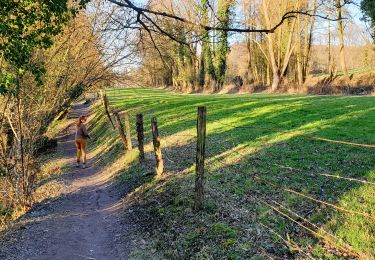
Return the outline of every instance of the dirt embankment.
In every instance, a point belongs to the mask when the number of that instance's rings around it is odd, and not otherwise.
[[[218,92],[224,94],[251,93],[262,93],[269,94],[274,93],[283,94],[299,94],[322,95],[375,95],[375,71],[372,70],[366,73],[350,75],[350,79],[347,78],[341,75],[331,76],[327,75],[319,76],[310,76],[302,86],[295,83],[291,83],[284,80],[284,81],[277,91],[272,91],[270,87],[263,83],[255,82],[248,84],[244,83],[242,79],[239,80],[238,76],[230,83],[225,86]],[[214,93],[213,88],[209,86],[202,88],[204,89],[188,87],[172,87],[165,87],[170,90],[185,93]]]

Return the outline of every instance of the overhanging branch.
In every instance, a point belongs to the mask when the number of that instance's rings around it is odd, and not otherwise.
[[[327,16],[320,15],[306,11],[297,10],[286,12],[278,23],[271,28],[264,28],[260,29],[254,28],[237,28],[231,27],[227,28],[212,26],[196,23],[179,16],[165,12],[157,11],[137,6],[129,0],[124,0],[124,3],[117,0],[107,0],[110,2],[117,5],[122,7],[131,9],[137,13],[143,16],[154,26],[161,32],[173,40],[182,44],[187,44],[179,40],[171,34],[162,29],[160,26],[147,15],[148,14],[169,18],[192,26],[193,27],[203,30],[210,31],[214,30],[219,31],[224,31],[238,33],[272,33],[284,23],[287,19],[295,18],[299,15],[304,15],[312,17],[318,17],[326,20],[335,21],[342,20],[340,19],[332,19]],[[345,1],[343,5],[350,3],[350,1]],[[148,26],[143,23],[143,27]]]

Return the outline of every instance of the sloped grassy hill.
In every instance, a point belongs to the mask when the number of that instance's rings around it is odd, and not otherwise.
[[[132,131],[135,138],[135,113],[143,113],[145,118],[147,163],[140,165],[137,158],[137,148],[124,156],[119,138],[99,109],[91,131],[96,135],[96,146],[108,146],[100,156],[108,162],[118,164],[119,179],[134,191],[125,198],[125,219],[135,225],[133,257],[212,259],[240,259],[249,258],[260,259],[272,257],[291,258],[375,258],[375,156],[373,147],[358,146],[315,139],[315,137],[360,144],[375,144],[375,97],[354,97],[271,95],[197,95],[177,94],[162,90],[140,89],[107,90],[111,108],[129,111]],[[196,130],[196,110],[199,105],[207,106],[206,185],[205,209],[200,212],[193,212],[193,196]],[[165,178],[157,179],[153,174],[154,160],[151,143],[150,122],[151,116],[157,116],[167,174]]]

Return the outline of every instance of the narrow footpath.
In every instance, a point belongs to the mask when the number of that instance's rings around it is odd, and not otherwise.
[[[127,227],[121,224],[121,193],[116,186],[111,175],[102,171],[95,161],[89,149],[88,160],[88,167],[84,169],[68,166],[69,172],[65,173],[62,177],[67,184],[67,191],[57,199],[45,201],[34,207],[32,211],[18,221],[0,237],[0,259],[62,259],[66,260],[85,259],[128,259],[128,242],[126,237]],[[84,104],[75,104],[68,116],[71,121],[69,128],[65,129],[59,137],[58,147],[56,152],[73,165],[75,160],[74,136],[75,132],[74,120],[81,114],[88,114],[89,106]]]

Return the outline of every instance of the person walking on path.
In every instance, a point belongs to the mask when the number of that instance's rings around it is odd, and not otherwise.
[[[87,131],[85,124],[87,117],[83,115],[81,116],[80,116],[77,122],[76,127],[75,144],[77,149],[76,166],[78,167],[80,166],[81,158],[82,156],[82,167],[86,169],[86,153],[87,141],[90,137],[90,136]]]

